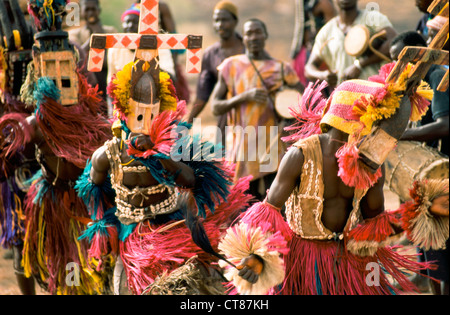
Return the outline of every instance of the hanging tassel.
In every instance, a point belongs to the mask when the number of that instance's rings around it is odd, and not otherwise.
[[[359,160],[359,151],[355,144],[349,141],[349,142],[339,148],[336,154],[338,161],[339,168],[338,175],[342,180],[344,184],[350,187],[354,187],[357,189],[366,189],[374,185],[382,175],[381,169],[379,169],[374,173],[367,169]]]
[[[444,248],[449,235],[449,216],[436,216],[430,213],[429,209],[434,198],[444,195],[448,195],[449,191],[449,180],[431,180],[416,181],[410,191],[411,200],[404,203],[395,212],[399,217],[403,228],[407,233],[408,238],[417,246],[426,250],[432,249],[434,250]]]
[[[89,252],[89,258],[94,258],[99,261],[104,257],[110,254],[117,255],[119,246],[118,243],[118,232],[117,225],[120,223],[115,215],[115,207],[107,210],[102,219],[93,221],[87,225],[87,228],[78,239],[79,240],[87,239],[90,245]]]
[[[303,95],[297,107],[290,108],[290,112],[296,120],[294,124],[284,129],[287,131],[293,132],[293,134],[282,138],[282,141],[287,142],[294,143],[299,140],[321,132],[320,127],[320,122],[322,118],[323,111],[326,107],[327,99],[323,96],[323,92],[328,85],[326,81],[322,81],[320,85],[318,80],[314,85],[311,81],[305,90]]]
[[[367,256],[373,256],[379,248],[381,248],[391,244],[400,238],[402,234],[400,233],[396,233],[391,223],[393,222],[393,215],[387,212],[383,212],[383,213],[373,218],[364,220],[364,222],[353,229],[348,234],[348,238],[347,249],[354,254],[362,257]]]
[[[0,118],[0,144],[2,145],[0,155],[0,160],[5,160],[6,161],[21,150],[31,139],[33,134],[33,128],[26,120],[26,114],[16,113],[9,113],[11,114],[6,114]]]

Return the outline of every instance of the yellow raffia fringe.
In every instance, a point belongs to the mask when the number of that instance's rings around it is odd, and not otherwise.
[[[132,68],[135,62],[130,62],[123,67],[123,69],[117,72],[116,77],[113,82],[116,86],[113,92],[119,104],[122,108],[124,116],[129,113],[128,108],[129,110],[128,102],[131,95],[130,91],[131,87],[131,78]],[[115,107],[115,111],[117,110]]]
[[[419,96],[424,98],[430,101],[433,99],[434,91],[430,88],[429,84],[424,81],[423,80],[417,89],[416,92]],[[412,121],[419,121],[425,113],[420,113],[417,108],[416,106],[412,106],[411,118],[409,119]]]
[[[7,64],[4,55],[4,48],[2,47],[0,47],[0,95],[1,97],[5,89],[6,83],[6,78]]]
[[[160,102],[160,112],[167,110],[175,111],[177,108],[177,99],[175,95],[174,96],[169,88],[171,84],[170,75],[164,72],[160,72],[160,96],[159,94]]]
[[[111,128],[113,135],[119,138],[121,137],[122,126],[120,121],[121,117],[120,113],[126,116],[130,113],[129,108],[129,100],[131,96],[131,78],[132,68],[136,62],[130,62],[121,70],[116,74],[116,78],[112,81],[117,87],[112,91],[118,102],[118,104],[114,106],[114,116],[120,119],[115,120]],[[173,85],[169,75],[161,70],[159,75],[160,81],[159,97],[160,101],[160,112],[167,110],[176,111],[178,102],[175,94]],[[144,63],[143,67],[145,67]]]
[[[46,226],[46,224],[43,218],[44,216],[44,206],[42,205],[39,215],[38,224],[38,235],[37,253],[31,253],[29,246],[29,229],[27,228],[24,245],[23,256],[22,264],[23,264],[25,276],[29,278],[32,276],[32,268],[31,264],[30,255],[32,254],[36,255],[39,268],[40,277],[45,283],[48,277],[48,270],[46,266],[46,262],[44,244],[44,237]]]
[[[396,111],[400,104],[401,99],[407,86],[409,75],[413,67],[413,64],[408,64],[406,68],[399,77],[396,82],[387,85],[387,93],[383,100],[377,104],[375,96],[371,96],[366,98],[358,100],[360,104],[364,104],[365,108],[358,106],[354,106],[353,110],[355,114],[360,115],[360,121],[364,123],[366,129],[370,131],[374,122],[391,117]],[[433,91],[425,81],[422,81],[416,91],[416,94],[429,100],[433,99]],[[419,112],[417,106],[412,106],[411,121],[419,121],[424,114]]]
[[[117,72],[116,77],[113,82],[116,86],[113,92],[118,101],[122,110],[124,110],[123,114],[126,115],[129,113],[129,101],[131,93],[131,78],[132,68],[134,65],[134,61],[125,65],[121,71]],[[159,76],[160,80],[160,112],[166,110],[170,110],[175,111],[177,107],[177,99],[170,89],[171,84],[170,76],[166,73],[161,71]]]

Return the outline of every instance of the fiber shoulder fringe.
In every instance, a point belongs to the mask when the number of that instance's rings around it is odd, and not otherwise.
[[[445,248],[445,244],[449,237],[449,216],[437,216],[430,213],[429,208],[436,197],[449,194],[449,178],[441,180],[428,180],[416,181],[410,191],[411,200],[406,202],[400,206],[396,213],[400,217],[402,227],[406,232],[409,239],[417,246],[426,250],[435,250]]]

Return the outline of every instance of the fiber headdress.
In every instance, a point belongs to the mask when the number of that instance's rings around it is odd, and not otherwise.
[[[382,174],[379,169],[374,175],[357,161],[359,152],[357,146],[358,142],[372,131],[374,124],[393,115],[399,107],[412,65],[408,66],[396,83],[386,84],[386,79],[396,63],[390,63],[381,68],[378,75],[371,77],[367,80],[350,80],[344,82],[336,88],[328,100],[324,99],[322,92],[326,86],[325,82],[320,85],[310,83],[306,90],[298,108],[292,108],[291,111],[298,122],[286,129],[295,132],[282,140],[295,142],[312,134],[326,132],[330,126],[349,134],[349,141],[337,153],[340,169],[339,175],[348,186],[359,188],[367,188],[374,184]],[[417,121],[424,115],[433,96],[433,92],[426,83],[422,82],[410,99],[411,103],[411,121]]]
[[[62,30],[62,20],[65,10],[66,0],[50,1],[31,0],[28,4],[28,9],[39,32],[35,34],[35,41],[32,47],[33,53],[33,62],[29,62],[27,77],[20,91],[22,101],[28,105],[34,106],[37,123],[47,141],[56,156],[64,158],[82,169],[86,164],[87,159],[91,157],[96,148],[109,138],[107,122],[98,115],[99,110],[103,103],[98,94],[98,87],[94,88],[88,84],[87,79],[77,70],[77,53],[68,40],[68,33]]]
[[[184,113],[185,105],[184,101],[178,102],[174,85],[168,74],[159,70],[159,83],[148,86],[150,92],[152,86],[155,88],[155,99],[159,99],[159,107],[154,109],[150,115],[143,113],[139,114],[132,105],[132,75],[138,66],[148,67],[148,63],[130,62],[120,71],[113,77],[108,87],[108,94],[112,97],[114,106],[114,115],[116,119],[113,126],[113,132],[117,137],[121,137],[121,131],[124,131],[127,138],[135,125],[141,114],[144,116],[142,118],[143,128],[142,132],[150,135],[152,141],[155,145],[151,151],[143,153],[134,152],[138,156],[143,157],[151,155],[162,154],[168,156],[175,140],[171,136],[171,132],[176,126],[175,122],[180,120]],[[128,141],[131,150],[135,150],[133,144]]]
[[[140,16],[140,3],[135,3],[131,5],[131,7],[124,12],[121,17],[121,20],[123,23],[125,16],[132,14],[135,15]]]

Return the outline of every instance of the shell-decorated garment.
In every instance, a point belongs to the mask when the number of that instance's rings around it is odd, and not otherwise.
[[[301,140],[292,145],[302,150],[304,157],[304,161],[300,184],[294,189],[286,203],[286,219],[292,231],[297,235],[305,239],[321,240],[342,239],[344,234],[338,234],[327,229],[322,222],[324,186],[323,177],[323,160],[320,142],[318,134]],[[355,194],[353,202],[353,208],[348,219],[344,231],[349,231],[362,221],[362,217],[359,205],[367,190],[355,190]]]
[[[158,215],[170,213],[177,210],[177,201],[178,193],[176,189],[163,184],[160,184],[147,187],[134,187],[130,189],[124,185],[123,180],[124,173],[142,173],[150,171],[144,165],[134,166],[127,166],[122,164],[121,157],[121,150],[120,148],[121,140],[115,137],[111,140],[105,142],[106,148],[106,154],[111,166],[111,180],[112,186],[116,193],[115,201],[117,206],[116,215],[122,224],[131,224],[140,222],[146,219],[151,219]],[[138,195],[142,196],[142,203],[149,195],[162,193],[167,191],[169,197],[157,204],[144,207],[137,207],[129,203],[130,198]]]

